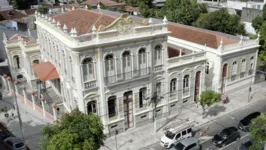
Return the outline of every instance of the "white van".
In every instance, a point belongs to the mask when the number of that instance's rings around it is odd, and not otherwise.
[[[176,128],[171,128],[165,132],[165,135],[161,138],[160,145],[166,148],[170,148],[172,147],[179,141],[186,138],[192,137],[192,129],[193,125],[188,125],[186,124],[184,125],[180,127],[180,126]]]

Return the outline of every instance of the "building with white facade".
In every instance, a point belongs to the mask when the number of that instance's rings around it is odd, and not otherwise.
[[[158,22],[151,19],[140,20],[124,14],[119,17],[112,16],[101,10],[93,11],[82,9],[76,9],[54,16],[47,16],[36,14],[36,22],[38,33],[38,44],[29,46],[22,45],[20,50],[16,44],[17,40],[13,41],[14,37],[4,40],[13,72],[23,73],[29,83],[37,76],[39,80],[54,88],[56,92],[62,100],[63,104],[68,112],[77,107],[84,113],[94,113],[100,116],[105,127],[104,132],[109,135],[113,134],[116,129],[120,132],[146,124],[152,120],[154,113],[154,107],[150,100],[156,96],[160,100],[155,111],[157,118],[175,113],[184,105],[196,103],[201,92],[207,89],[223,93],[245,85],[252,84],[254,79],[257,55],[259,45],[257,40],[244,40],[243,38],[168,22],[166,18]],[[24,69],[18,70],[18,61],[26,59],[19,66]],[[33,57],[39,47],[39,56]],[[34,64],[37,59],[39,63]]]

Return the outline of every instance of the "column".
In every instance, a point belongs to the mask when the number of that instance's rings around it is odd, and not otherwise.
[[[101,120],[102,120],[104,127],[104,133],[108,133],[108,128],[105,127],[107,127],[109,118],[107,116],[107,104],[104,87],[104,75],[103,68],[104,70],[102,58],[103,53],[102,55],[102,51],[103,50],[99,49],[96,51],[98,52],[97,55],[97,71],[99,74],[98,79],[97,77],[98,81],[96,82],[100,83],[97,85],[99,85],[99,89],[100,97],[99,96],[100,104],[100,114],[98,115],[102,116]]]
[[[32,95],[32,97],[33,109],[36,110],[35,105],[35,92],[33,92]]]
[[[45,111],[44,103],[45,99],[42,95],[41,100],[41,102],[43,113],[44,118],[46,116]]]
[[[10,84],[11,80],[10,82],[11,78],[9,77],[7,77],[7,80],[9,92],[10,94],[12,92],[11,83]]]
[[[21,88],[23,89],[24,103],[27,104],[27,97],[26,92],[26,88],[23,84]]]
[[[57,119],[57,113],[56,109],[57,105],[54,103],[53,102],[52,107],[54,118],[55,122]]]

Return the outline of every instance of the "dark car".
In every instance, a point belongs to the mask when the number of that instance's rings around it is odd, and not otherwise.
[[[249,149],[252,145],[253,142],[250,140],[246,142],[241,144],[239,148],[237,149],[240,150],[249,150]]]
[[[12,137],[12,134],[6,130],[1,130],[0,128],[0,141],[2,141],[7,138],[10,137]]]
[[[249,125],[251,122],[251,120],[259,116],[260,114],[260,112],[255,112],[253,113],[252,113],[245,117],[241,120],[240,121],[238,125],[238,128],[244,132],[249,132]]]
[[[226,128],[221,131],[214,136],[212,140],[213,144],[218,147],[223,147],[230,143],[240,139],[240,133],[236,127],[230,127]]]

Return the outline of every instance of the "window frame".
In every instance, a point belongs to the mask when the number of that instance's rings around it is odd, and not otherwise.
[[[116,96],[110,96],[108,99],[107,104],[108,102],[108,117],[111,118],[116,116],[117,115],[116,110],[117,109],[116,106],[117,108],[116,103],[117,99]],[[113,100],[112,105],[114,105],[113,109],[110,108],[111,102],[111,100],[112,102]]]

